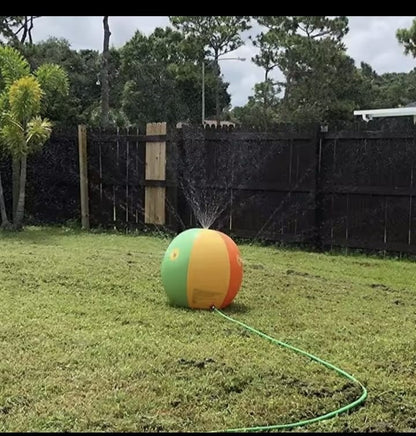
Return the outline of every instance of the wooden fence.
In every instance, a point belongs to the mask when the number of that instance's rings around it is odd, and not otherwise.
[[[322,198],[322,220],[320,232],[323,244],[391,251],[399,251],[416,253],[416,236],[415,173],[416,155],[415,130],[400,132],[344,132],[340,134],[326,134],[321,149],[322,158],[319,176],[320,194]]]
[[[54,129],[50,139],[41,151],[28,157],[25,208],[25,224],[46,224],[69,223],[79,220],[80,212],[79,177],[79,167],[77,127],[62,129]],[[10,159],[0,155],[0,168],[7,209],[10,220],[12,207],[12,175]]]
[[[233,131],[228,132],[206,131],[199,138],[199,147],[207,146],[212,149],[220,162],[225,160],[224,152],[240,163],[234,168],[238,175],[227,188],[214,183],[213,187],[228,192],[230,198],[221,218],[216,221],[215,226],[238,236],[246,236],[277,241],[311,243],[317,247],[327,248],[333,246],[416,253],[416,233],[415,175],[416,153],[415,128],[411,127],[400,131],[379,130],[373,131],[360,130],[324,133],[317,129],[297,131],[284,130],[280,132],[264,134]],[[183,149],[188,149],[190,144],[196,141],[195,132],[191,131],[182,133]],[[212,162],[208,167],[213,174],[219,168]],[[195,225],[195,220],[187,220],[184,225]]]
[[[27,223],[63,223],[81,218],[82,226],[124,229],[168,228],[177,231],[204,223],[238,237],[246,237],[276,241],[305,243],[324,248],[334,246],[416,253],[416,195],[415,178],[416,148],[414,127],[399,129],[352,130],[325,133],[315,126],[298,129],[286,127],[274,132],[265,133],[232,129],[203,129],[199,127],[166,130],[166,123],[151,123],[145,132],[126,130],[72,129],[66,132],[55,131],[41,153],[29,159],[26,218]],[[10,166],[4,159],[0,163],[8,206],[11,200]]]
[[[85,160],[80,160],[81,174],[83,169],[87,168],[87,178],[83,178],[84,183],[80,185],[81,197],[83,192],[88,191],[88,201],[81,213],[82,217],[88,214],[88,222],[83,223],[83,227],[98,227],[124,229],[143,229],[148,225],[165,225],[172,228],[177,227],[170,212],[166,207],[166,203],[170,201],[175,206],[175,188],[171,183],[170,176],[166,167],[166,123],[148,123],[145,135],[137,130],[110,130],[88,129],[86,144],[87,151]],[[80,149],[85,146],[80,142]]]

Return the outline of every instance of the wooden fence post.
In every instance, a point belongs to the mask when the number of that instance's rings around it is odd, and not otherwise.
[[[322,159],[323,141],[325,136],[324,132],[319,125],[315,138],[315,186],[314,190],[315,210],[315,222],[314,241],[315,249],[321,251],[323,247],[322,243],[323,221],[323,192],[322,181],[323,177],[322,172]]]
[[[145,224],[153,224],[164,225],[166,220],[165,213],[166,183],[166,141],[152,141],[146,142],[146,155],[145,159],[146,163],[145,176]],[[146,128],[146,135],[150,136],[155,135],[166,135],[166,122],[160,123],[147,123]]]
[[[80,188],[81,210],[81,221],[82,229],[89,230],[90,226],[89,219],[89,209],[88,186],[88,175],[87,152],[87,131],[85,125],[78,125],[78,136],[79,156],[80,178]]]

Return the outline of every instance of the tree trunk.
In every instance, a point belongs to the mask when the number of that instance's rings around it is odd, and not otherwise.
[[[108,20],[108,16],[104,16],[103,21],[104,32],[103,53],[102,58],[101,81],[101,123],[103,127],[107,126],[109,123],[109,82],[108,75],[109,53],[109,42],[111,33],[109,29]]]
[[[1,172],[0,174],[0,208],[1,218],[2,222],[0,227],[3,228],[10,228],[10,223],[8,220],[5,203],[4,199],[3,186],[2,187]]]
[[[16,212],[19,194],[20,175],[21,169],[21,163],[20,158],[16,157],[13,157],[12,160],[12,220],[15,221],[16,217]]]
[[[22,227],[24,214],[25,198],[26,171],[27,169],[27,157],[25,154],[21,159],[21,168],[19,186],[19,196],[16,211],[16,218],[13,225],[16,230],[20,230]]]
[[[33,43],[32,34],[33,24],[33,20],[34,16],[30,16],[30,23],[28,31],[29,39],[29,44],[32,45]]]
[[[286,76],[286,80],[285,89],[282,101],[285,103],[289,100],[289,97],[291,90],[292,79],[291,72],[288,72]]]
[[[286,56],[288,56],[288,63],[285,70],[283,73],[285,77],[286,80],[285,89],[282,101],[285,104],[287,104],[290,98],[290,95],[292,91],[292,88],[294,76],[294,63],[290,51],[286,50]]]
[[[28,16],[24,16],[24,20],[23,31],[20,43],[24,44],[28,33]]]
[[[263,129],[267,131],[268,127],[267,110],[268,101],[267,103],[268,83],[268,73],[269,71],[266,66],[265,72],[265,76],[263,94],[263,119],[264,125]]]
[[[265,85],[264,94],[264,102],[263,100],[264,106],[264,110],[266,110],[267,106],[267,91],[268,75],[269,71],[266,67],[265,72],[265,77],[264,81]]]
[[[36,18],[39,18],[39,16],[24,16],[24,22],[20,28],[15,35],[17,39],[17,34],[21,32],[22,30],[22,35],[20,41],[21,44],[24,44],[26,41],[27,36],[29,39],[29,44],[32,45],[33,41],[32,35],[32,31],[34,26],[32,21]]]

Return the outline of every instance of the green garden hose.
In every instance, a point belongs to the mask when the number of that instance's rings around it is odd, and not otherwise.
[[[242,326],[249,331],[269,340],[274,343],[290,349],[315,361],[331,369],[344,376],[361,387],[362,391],[362,395],[356,400],[336,410],[314,418],[309,419],[286,424],[282,424],[259,426],[252,427],[227,429],[222,431],[229,432],[249,432],[262,431],[276,429],[285,429],[302,426],[327,419],[334,417],[355,407],[364,402],[367,396],[367,390],[360,382],[351,375],[331,364],[309,353],[271,337],[266,334],[247,325],[226,315],[213,306],[212,310],[226,319]]]

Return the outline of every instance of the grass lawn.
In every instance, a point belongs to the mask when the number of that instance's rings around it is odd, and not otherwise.
[[[30,227],[17,234],[0,233],[0,431],[106,432],[205,431],[286,423],[312,418],[348,404],[361,395],[360,388],[343,377],[319,364],[251,333],[211,311],[193,311],[169,306],[161,283],[160,264],[170,240],[162,237],[85,233],[70,229]],[[416,430],[416,261],[378,258],[360,255],[320,254],[289,249],[240,244],[244,267],[243,285],[233,304],[223,312],[273,337],[320,357],[356,377],[368,388],[368,397],[364,405],[334,418],[294,429],[295,432],[410,432]]]

